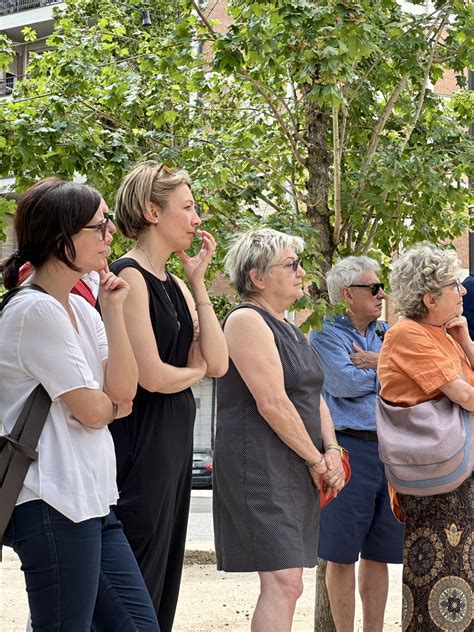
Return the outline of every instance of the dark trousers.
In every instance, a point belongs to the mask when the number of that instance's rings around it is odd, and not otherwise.
[[[54,632],[58,631],[79,632],[159,632],[160,628],[147,590],[134,556],[124,535],[121,524],[112,512],[102,518],[95,518],[76,523],[71,521],[41,500],[34,500],[17,506],[5,534],[4,544],[13,548],[20,558],[25,577],[32,623],[33,632]]]

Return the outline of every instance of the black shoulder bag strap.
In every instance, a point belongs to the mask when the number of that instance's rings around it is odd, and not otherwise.
[[[0,562],[2,558],[2,550],[3,536],[12,515],[26,475],[32,461],[36,460],[37,456],[36,447],[51,405],[51,398],[40,383],[29,395],[11,433],[0,436]],[[41,287],[34,284],[29,284],[11,290],[4,295],[0,304],[0,316],[10,299],[20,291],[27,289],[37,290],[47,293]]]

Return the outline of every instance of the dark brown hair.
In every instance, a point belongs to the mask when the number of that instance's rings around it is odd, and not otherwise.
[[[74,263],[76,253],[72,237],[82,229],[92,219],[101,202],[101,195],[94,189],[82,183],[64,181],[54,176],[38,182],[28,189],[19,199],[14,223],[19,249],[1,263],[0,269],[3,273],[3,283],[8,290],[18,284],[19,269],[27,260],[38,269],[53,256],[75,271],[79,270]]]

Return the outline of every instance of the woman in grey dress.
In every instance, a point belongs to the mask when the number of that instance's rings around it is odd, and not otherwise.
[[[330,414],[320,395],[323,376],[315,355],[298,328],[285,319],[284,313],[293,302],[302,296],[304,271],[297,256],[304,246],[302,239],[265,228],[241,234],[225,258],[227,273],[243,299],[242,303],[227,316],[223,327],[231,359],[228,373],[218,380],[218,418],[214,460],[214,521],[218,569],[228,571],[259,571],[260,593],[252,621],[252,632],[290,632],[296,602],[302,591],[302,568],[316,565],[319,515],[319,488],[324,480],[337,495],[344,485],[344,474]]]

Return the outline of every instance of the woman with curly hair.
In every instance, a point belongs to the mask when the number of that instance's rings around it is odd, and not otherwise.
[[[462,315],[465,290],[459,279],[460,263],[454,251],[427,244],[421,244],[402,254],[394,264],[391,275],[392,296],[396,310],[404,317],[387,332],[379,360],[378,373],[381,386],[380,397],[392,405],[408,407],[445,396],[469,411],[474,411],[474,345],[469,336],[466,320]],[[403,630],[428,632],[438,630],[472,630],[472,475],[458,487],[449,493],[421,497],[397,493],[398,505],[406,526],[404,549],[403,590],[404,605]]]

